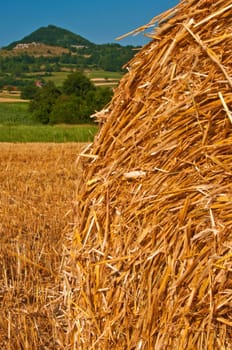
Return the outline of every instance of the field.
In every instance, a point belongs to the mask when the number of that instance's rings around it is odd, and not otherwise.
[[[35,122],[31,116],[30,112],[28,110],[28,102],[16,102],[13,94],[13,97],[7,97],[8,102],[4,101],[0,103],[0,125],[23,125],[31,125],[35,124]]]
[[[6,91],[1,91],[0,94],[0,102],[23,102],[23,103],[27,102],[27,101],[20,98],[20,93],[21,95],[20,91],[12,92],[9,91],[9,92],[5,90]]]
[[[62,298],[61,272],[63,263],[62,252],[64,239],[68,232],[72,232],[73,218],[72,204],[75,199],[75,182],[79,175],[75,165],[77,155],[83,145],[74,143],[58,144],[12,144],[0,143],[0,267],[0,348],[9,350],[64,349],[66,328]]]
[[[109,72],[101,70],[94,70],[92,71],[86,71],[85,73],[88,78],[91,79],[94,84],[98,86],[104,86],[115,87],[119,82],[123,74],[122,73],[114,72]],[[62,71],[60,72],[55,72],[50,75],[52,76],[48,76],[44,77],[45,82],[46,81],[53,81],[57,86],[61,86],[68,75],[72,73],[71,71]]]
[[[0,105],[0,142],[71,142],[87,142],[92,141],[98,128],[96,124],[82,125],[75,125],[71,126],[67,125],[57,125],[55,126],[38,124],[31,116],[28,110],[28,102],[14,102],[10,103],[2,102]]]
[[[73,126],[63,125],[57,125],[53,126],[47,125],[35,125],[31,126],[25,125],[0,125],[0,142],[54,142],[58,143],[69,142],[88,142],[92,141],[97,130],[97,126],[93,125],[77,125]]]
[[[73,125],[71,128],[70,125],[58,125],[54,126],[50,125],[43,125],[37,122],[32,116],[28,109],[28,101],[20,100],[20,91],[9,91],[5,90],[0,93],[0,142],[83,142],[91,142],[98,129],[97,125],[93,123],[86,125]],[[118,83],[122,75],[121,73],[113,72],[108,72],[101,70],[96,70],[92,71],[86,71],[86,75],[98,86],[106,86],[115,87]],[[44,80],[52,80],[57,86],[61,86],[63,82],[71,71],[54,72],[51,76],[44,76]],[[34,76],[33,73],[27,76],[31,78]]]

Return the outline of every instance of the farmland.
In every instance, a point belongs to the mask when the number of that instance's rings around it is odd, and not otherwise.
[[[87,142],[92,141],[95,134],[98,128],[96,124],[72,125],[73,126],[63,125],[57,125],[53,126],[40,124],[34,120],[28,110],[28,102],[2,102],[0,105],[0,142],[60,142],[58,143],[67,142]]]
[[[100,86],[105,86],[105,85],[114,87],[118,85],[119,81],[123,75],[122,73],[118,72],[109,72],[102,70],[86,70],[85,73],[88,78],[91,79],[94,84]],[[50,75],[44,77],[45,82],[46,81],[53,81],[57,86],[61,86],[64,81],[71,72],[72,71],[67,71],[55,72]],[[33,75],[29,75],[30,78]]]
[[[89,116],[102,108],[108,101],[112,92],[112,87],[118,85],[121,75],[119,73],[96,70],[86,72],[87,79],[91,80],[96,87],[96,105],[93,105],[93,94],[91,98],[91,103],[85,103],[85,107],[79,102],[75,100],[75,110],[67,104],[60,113],[61,106],[57,107],[56,111],[53,115],[53,120],[49,123],[49,116],[44,116],[44,111],[50,108],[49,106],[42,105],[43,101],[46,105],[45,99],[37,105],[37,111],[43,108],[42,117],[47,121],[41,120],[41,113],[36,117],[33,111],[29,110],[29,100],[21,100],[20,91],[16,90],[4,90],[0,92],[0,142],[87,142],[92,141],[98,127]],[[55,84],[59,90],[59,95],[62,91],[62,85],[70,74],[70,72],[57,72],[46,77],[47,83]],[[74,104],[70,98],[71,106]]]
[[[0,143],[0,263],[1,267],[0,274],[0,348],[13,350],[22,349],[62,349],[65,342],[65,328],[62,298],[61,272],[63,263],[62,253],[65,236],[72,231],[73,215],[72,206],[75,199],[75,182],[80,175],[75,163],[78,154],[83,145],[75,143],[57,144],[12,144]]]
[[[7,99],[0,103],[0,124],[3,125],[17,125],[21,124],[26,125],[30,125],[35,124],[35,121],[33,120],[31,115],[28,109],[28,103],[26,102],[16,102],[16,100],[13,96],[12,100],[10,96],[5,98]],[[2,99],[4,99],[4,97],[2,97]],[[1,98],[1,94],[0,97]]]

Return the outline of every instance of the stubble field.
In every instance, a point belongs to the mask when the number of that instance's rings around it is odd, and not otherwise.
[[[78,172],[75,165],[75,160],[83,145],[75,143],[59,144],[14,144],[0,143],[0,311],[0,348],[9,350],[58,349],[63,349],[66,342],[66,326],[62,301],[63,289],[61,281],[61,272],[63,265],[63,243],[66,235],[72,231],[73,219],[73,212],[72,208],[75,197],[75,189]]]

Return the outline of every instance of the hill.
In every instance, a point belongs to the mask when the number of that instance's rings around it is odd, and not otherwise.
[[[0,49],[0,90],[7,86],[13,86],[20,89],[34,79],[41,80],[46,75],[50,76],[54,73],[66,71],[67,72],[74,71],[77,69],[89,72],[95,70],[124,73],[126,71],[125,66],[132,58],[135,54],[138,47],[130,46],[123,46],[117,43],[111,43],[98,45],[81,36],[54,25],[49,25],[46,27],[42,27],[18,41],[14,41],[4,48]]]
[[[32,42],[30,43],[18,43],[11,49],[1,49],[0,52],[0,57],[9,57],[22,56],[45,57],[51,57],[60,56],[64,54],[67,54],[71,51],[67,48],[61,47],[60,46],[48,45],[41,43]]]
[[[60,28],[54,25],[49,25],[46,27],[42,27],[33,32],[22,39],[11,43],[7,46],[3,48],[9,50],[10,50],[16,47],[20,47],[20,45],[25,45],[34,43],[35,44],[39,44],[37,43],[44,44],[50,46],[61,47],[65,48],[78,47],[89,47],[93,45],[93,43],[83,37],[63,28]]]

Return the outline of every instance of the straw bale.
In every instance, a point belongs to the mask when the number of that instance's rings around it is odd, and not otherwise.
[[[156,18],[137,31],[151,28],[150,36],[152,40],[128,63],[128,72],[122,79],[107,110],[103,111],[97,116],[103,125],[93,143],[80,155],[79,165],[83,167],[83,175],[78,184],[76,207],[76,224],[66,273],[70,295],[69,303],[70,331],[73,335],[73,346],[79,349],[148,349],[164,350],[169,349],[201,350],[232,349],[232,108],[232,0],[184,0],[173,9]]]

